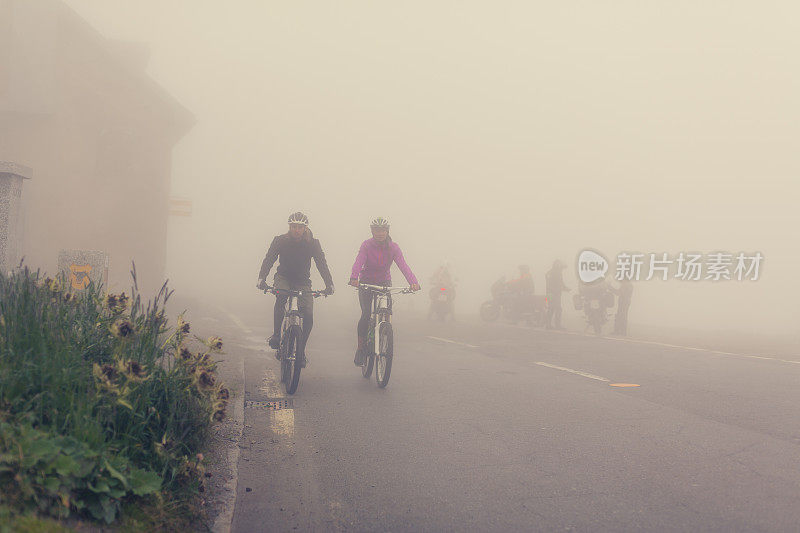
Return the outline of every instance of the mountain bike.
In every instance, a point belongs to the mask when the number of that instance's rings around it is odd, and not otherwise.
[[[393,354],[393,328],[391,323],[392,307],[392,294],[409,294],[413,293],[410,287],[386,287],[361,283],[359,288],[372,292],[370,319],[366,342],[364,346],[365,353],[362,364],[362,374],[364,378],[370,378],[374,365],[376,381],[379,388],[384,388],[388,384],[392,366]]]
[[[305,365],[297,356],[298,347],[303,338],[303,319],[298,306],[298,298],[309,293],[314,298],[328,295],[324,291],[310,290],[277,289],[268,285],[263,289],[265,293],[269,292],[275,295],[288,295],[284,310],[284,316],[281,328],[280,344],[276,351],[277,357],[281,364],[281,380],[288,394],[294,394],[298,386],[301,370]]]

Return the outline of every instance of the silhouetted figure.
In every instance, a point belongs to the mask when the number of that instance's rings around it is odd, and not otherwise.
[[[280,261],[275,275],[273,284],[278,291],[297,290],[311,291],[310,266],[312,257],[325,283],[327,294],[334,294],[334,285],[328,265],[319,240],[315,239],[309,227],[308,217],[301,212],[295,212],[288,217],[289,228],[287,233],[275,237],[270,245],[259,272],[257,287],[261,290],[266,288],[266,280],[272,267],[276,261]],[[297,355],[302,357],[301,364],[304,368],[306,363],[305,349],[313,324],[313,297],[307,293],[298,298],[298,308],[303,318],[303,337],[297,348]],[[269,346],[275,350],[279,348],[287,294],[277,294],[274,309],[273,335],[268,340]],[[274,357],[279,358],[278,351]]]
[[[431,289],[429,293],[431,304],[429,310],[429,318],[438,312],[444,320],[444,315],[449,314],[452,318],[454,315],[454,307],[456,279],[451,273],[449,262],[446,262],[438,267],[431,279]],[[443,299],[446,303],[446,307],[443,309]]]
[[[618,295],[618,305],[615,319],[615,323],[613,333],[618,335],[627,336],[628,317],[628,311],[630,306],[633,289],[633,283],[629,280],[625,279],[620,282],[619,288],[616,291]]]
[[[562,291],[568,291],[571,289],[565,285],[563,279],[563,272],[565,265],[562,261],[556,260],[553,264],[552,268],[545,274],[546,282],[547,312],[547,320],[546,325],[547,329],[564,329],[561,323],[562,313],[562,307],[561,303]],[[555,318],[555,323],[552,322]]]
[[[524,313],[531,310],[533,304],[532,299],[535,288],[534,282],[528,265],[519,265],[520,276],[508,282],[506,286],[509,294],[512,298],[513,306],[516,315],[520,316]]]
[[[529,265],[520,265],[519,268],[520,275],[518,278],[508,281],[507,284],[508,290],[519,296],[528,296],[534,293],[535,286],[531,274]]]

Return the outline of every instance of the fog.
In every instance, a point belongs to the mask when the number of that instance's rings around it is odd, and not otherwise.
[[[369,219],[382,214],[392,221],[391,234],[424,286],[438,264],[449,259],[459,280],[458,311],[475,313],[496,277],[515,275],[517,264],[531,264],[538,292],[544,292],[544,274],[556,258],[567,262],[566,285],[576,287],[574,261],[579,250],[591,246],[612,259],[619,252],[760,252],[765,256],[759,281],[652,281],[636,283],[630,322],[704,329],[797,333],[800,254],[796,244],[800,123],[800,10],[794,2],[348,2],[182,1],[66,0],[71,7],[106,37],[146,43],[150,51],[147,73],[195,115],[196,124],[173,151],[171,192],[193,200],[192,218],[170,218],[166,271],[177,290],[232,301],[252,300],[260,263],[273,236],[285,231],[290,212],[305,211],[327,255],[341,301],[356,299],[345,287],[359,243],[369,237]]]

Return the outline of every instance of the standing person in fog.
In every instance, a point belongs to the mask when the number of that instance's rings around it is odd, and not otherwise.
[[[349,284],[357,288],[360,282],[369,284],[387,286],[391,286],[390,268],[393,262],[397,264],[413,291],[420,291],[420,285],[410,268],[405,261],[401,249],[389,236],[390,225],[388,220],[382,217],[378,217],[371,222],[372,238],[366,240],[362,243],[352,268]],[[362,313],[357,326],[357,339],[358,345],[353,363],[357,366],[362,365],[371,309],[372,295],[368,290],[359,289],[359,300]]]
[[[563,272],[565,265],[562,261],[556,260],[551,268],[546,274],[547,319],[547,329],[564,329],[561,323],[562,311],[561,296],[562,298],[562,291],[571,291],[564,283],[563,278]],[[555,318],[555,323],[552,322]]]
[[[289,231],[274,238],[261,265],[257,287],[262,290],[266,287],[266,279],[274,263],[280,258],[280,262],[274,278],[274,287],[278,290],[311,290],[310,269],[311,258],[313,258],[326,286],[326,294],[333,294],[335,286],[319,240],[315,239],[309,227],[308,217],[300,212],[291,214],[288,220]],[[303,318],[303,338],[298,349],[298,355],[302,355],[302,367],[306,366],[305,347],[313,326],[313,297],[309,294],[299,297],[298,306]],[[278,349],[280,341],[280,330],[284,315],[284,307],[289,295],[278,295],[274,307],[274,327],[273,334],[268,341],[271,348]]]
[[[627,336],[628,312],[631,301],[633,289],[633,285],[631,281],[627,279],[620,280],[619,288],[615,291],[618,296],[618,305],[615,319],[615,323],[613,333],[618,335]]]

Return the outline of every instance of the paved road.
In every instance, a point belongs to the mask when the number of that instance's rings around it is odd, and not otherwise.
[[[235,334],[225,344],[245,360],[246,406],[233,532],[313,530],[400,531],[487,531],[552,530],[797,531],[800,526],[800,423],[796,407],[800,401],[800,364],[791,355],[747,354],[703,350],[479,323],[431,324],[401,316],[396,317],[396,358],[389,386],[384,391],[362,376],[352,362],[354,317],[331,313],[318,319],[309,353],[311,361],[288,408],[267,410],[258,403],[286,396],[277,384],[278,363],[263,347],[265,318],[236,318]]]

